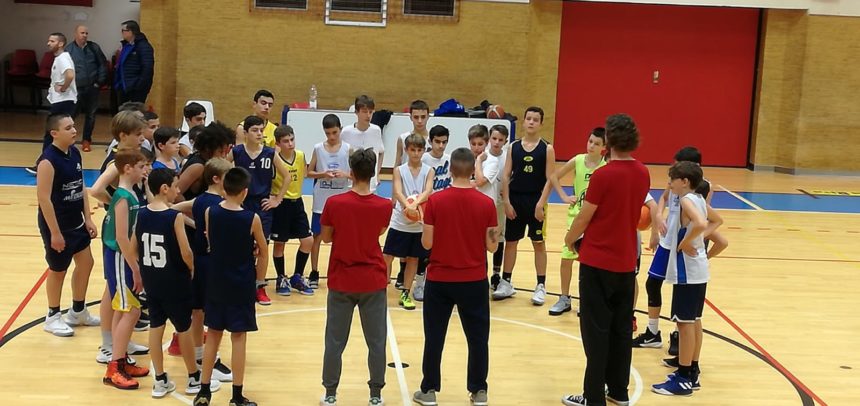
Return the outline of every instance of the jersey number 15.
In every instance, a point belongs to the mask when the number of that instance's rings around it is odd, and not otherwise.
[[[165,236],[156,234],[143,233],[141,237],[143,245],[143,255],[142,259],[143,265],[156,268],[164,268],[167,263],[166,251],[163,245]]]

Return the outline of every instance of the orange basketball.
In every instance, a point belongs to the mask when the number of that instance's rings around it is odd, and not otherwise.
[[[500,105],[491,105],[487,110],[487,118],[492,119],[501,119],[505,117],[505,112],[504,108]]]
[[[648,229],[651,225],[651,217],[650,210],[647,206],[643,205],[641,211],[640,218],[638,224],[638,230],[643,231]]]
[[[404,215],[407,219],[413,222],[418,222],[423,220],[423,214],[424,202],[418,206],[417,213],[411,212],[403,208]],[[417,195],[409,195],[406,199],[409,204],[410,204],[416,201],[418,197]]]

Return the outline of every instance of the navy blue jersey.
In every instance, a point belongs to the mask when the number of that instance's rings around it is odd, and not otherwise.
[[[139,184],[133,185],[132,189],[141,206],[147,205],[147,200],[144,183],[142,182]],[[104,173],[110,165],[114,165],[114,155],[118,152],[118,147],[114,147],[109,150],[107,155],[102,163],[100,167],[100,175]],[[112,197],[116,189],[114,186],[109,184],[106,188],[108,195]],[[105,211],[108,211],[110,206],[109,202],[104,204]]]
[[[207,232],[210,246],[210,269],[207,278],[207,300],[212,302],[238,304],[255,302],[256,277],[255,273],[254,240],[252,233],[252,225],[255,214],[248,210],[228,210],[217,204],[209,208],[208,228]]]
[[[192,207],[192,215],[195,222],[196,229],[191,238],[191,245],[195,255],[209,255],[209,245],[206,238],[205,231],[205,213],[208,208],[218,205],[223,199],[220,195],[204,192],[195,198]]]
[[[179,211],[169,209],[155,212],[148,207],[141,207],[138,212],[135,234],[137,239],[140,270],[146,292],[149,297],[168,300],[188,297],[191,291],[191,275],[187,266],[182,257],[174,226]]]
[[[509,188],[510,192],[533,194],[541,194],[547,180],[546,175],[547,143],[541,138],[535,147],[530,151],[526,151],[522,145],[522,140],[514,141],[511,145],[511,156],[512,170]]]
[[[53,183],[51,189],[51,200],[58,224],[61,231],[73,230],[80,227],[84,221],[83,215],[84,205],[84,184],[82,174],[81,157],[80,153],[74,146],[70,146],[67,154],[52,144],[45,149],[38,161],[47,160],[54,169]],[[38,223],[47,227],[42,211],[41,206],[38,210]]]
[[[254,200],[258,201],[262,199],[270,196],[272,182],[275,176],[274,158],[275,152],[273,148],[264,146],[260,152],[255,158],[251,158],[247,152],[244,145],[237,145],[232,149],[233,159],[236,167],[241,167],[247,169],[251,175],[251,181],[246,200]]]
[[[206,191],[206,183],[201,174],[199,179],[195,180],[183,193],[184,200],[191,200]],[[203,157],[200,156],[199,152],[194,152],[188,156],[180,171],[180,175],[193,165],[205,165],[206,161]]]

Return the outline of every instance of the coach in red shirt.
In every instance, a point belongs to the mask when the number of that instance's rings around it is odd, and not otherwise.
[[[579,279],[580,307],[580,328],[587,361],[582,395],[566,395],[562,401],[566,406],[605,405],[606,397],[619,404],[629,401],[627,392],[632,351],[631,347],[633,300],[637,251],[636,229],[644,200],[650,186],[649,172],[643,164],[630,155],[639,145],[638,130],[632,118],[624,114],[616,114],[607,118],[606,126],[607,144],[612,153],[612,161],[593,173],[580,213],[574,220],[565,238],[565,243],[571,246],[583,235],[579,250],[580,270]],[[608,392],[603,391],[606,384]]]
[[[425,208],[422,244],[428,250],[432,248],[426,279],[423,316],[425,342],[423,357],[423,377],[419,391],[415,393],[413,399],[421,405],[435,405],[435,393],[441,389],[440,367],[446,332],[453,309],[456,304],[468,345],[467,387],[473,404],[487,404],[488,346],[490,323],[489,300],[489,290],[486,267],[486,251],[493,252],[498,248],[497,218],[494,201],[471,186],[470,180],[475,164],[475,157],[468,148],[459,148],[451,153],[451,171],[453,180],[451,187],[430,196]]]

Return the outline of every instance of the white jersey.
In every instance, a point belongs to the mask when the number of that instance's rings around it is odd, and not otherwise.
[[[364,131],[358,130],[354,124],[341,129],[341,138],[343,142],[348,144],[355,150],[360,149],[373,148],[377,155],[384,153],[384,147],[382,137],[382,131],[380,127],[374,124],[370,124],[368,128]],[[374,167],[374,174],[370,181],[370,186],[371,192],[375,192],[378,182],[378,174],[375,173],[376,169]]]
[[[405,132],[399,136],[400,141],[402,146],[401,157],[401,162],[394,164],[399,165],[406,164],[408,161],[408,156],[406,148],[406,144],[405,139],[414,132]],[[425,139],[425,151],[429,151],[431,147],[430,140],[429,142],[429,137],[425,137],[421,136]]]
[[[668,209],[668,214],[666,218],[667,231],[666,234],[661,236],[659,243],[661,247],[670,250],[674,249],[677,245],[677,235],[680,228],[680,198],[669,190],[668,192],[666,205]]]
[[[179,140],[179,144],[182,146],[183,145],[190,149],[193,153],[194,149],[194,148],[190,139],[189,134],[190,133],[185,133],[187,134],[182,135]]]
[[[421,162],[431,167],[434,171],[433,193],[446,189],[451,185],[452,180],[450,170],[450,155],[446,153],[440,158],[436,158],[431,155],[430,152],[426,152],[422,157]]]
[[[500,191],[501,183],[497,181],[499,180],[502,168],[499,166],[500,158],[491,154],[488,149],[484,153],[486,157],[481,166],[482,172],[487,181],[487,183],[482,186],[478,187],[478,190],[492,199],[497,204],[500,200]]]
[[[709,278],[709,265],[705,248],[703,236],[701,234],[693,240],[692,244],[696,251],[696,256],[690,256],[677,249],[677,245],[673,250],[675,255],[670,255],[666,276],[666,281],[675,284],[699,284],[708,282]],[[691,201],[702,216],[707,217],[707,210],[706,203],[703,197],[695,193],[688,193],[682,198]],[[677,233],[677,242],[681,241],[688,230],[688,226],[686,225],[679,229]]]
[[[314,171],[319,172],[334,170],[349,172],[349,157],[350,145],[342,141],[339,151],[333,153],[326,150],[324,143],[319,143],[314,146],[314,152],[316,159]],[[321,178],[315,180],[313,190],[313,213],[321,214],[328,198],[348,191],[352,187],[349,178],[335,178],[331,179]]]
[[[432,176],[433,170],[429,165],[422,164],[417,177],[413,175],[408,165],[401,165],[394,169],[400,172],[401,183],[404,195],[407,196],[420,194],[424,191],[424,187],[426,183],[427,176]],[[402,232],[413,233],[421,233],[423,230],[423,225],[419,222],[413,222],[407,219],[403,211],[404,207],[397,200],[391,218],[389,227]]]

